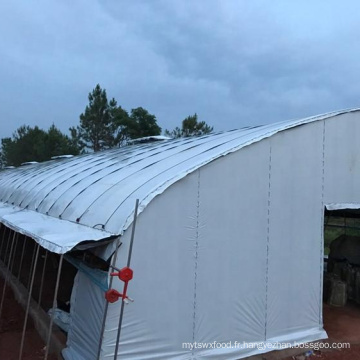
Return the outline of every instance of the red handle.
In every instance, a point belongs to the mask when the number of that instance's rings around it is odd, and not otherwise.
[[[122,282],[127,282],[131,280],[133,277],[133,271],[132,269],[128,267],[124,267],[118,272],[114,272],[109,275],[114,276],[118,276],[120,280],[124,281]]]
[[[128,267],[124,267],[118,272],[116,272],[110,273],[110,276],[118,276],[120,280],[124,282],[123,294],[119,293],[117,290],[113,289],[109,289],[105,294],[105,298],[109,303],[113,303],[117,301],[121,297],[123,300],[127,298],[127,291],[128,283],[133,277],[133,271],[132,269]]]

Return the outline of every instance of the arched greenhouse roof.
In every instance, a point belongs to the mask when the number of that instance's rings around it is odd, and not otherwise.
[[[173,184],[199,168],[214,160],[280,132],[305,124],[352,112],[359,110],[353,109],[335,112],[308,118],[211,134],[203,136],[160,141],[123,147],[100,152],[50,161],[12,169],[5,169],[0,172],[0,222],[15,230],[33,238],[42,246],[54,252],[65,253],[83,241],[96,241],[122,234],[132,222],[135,200],[140,199],[139,213],[143,211],[152,199],[163,192]]]

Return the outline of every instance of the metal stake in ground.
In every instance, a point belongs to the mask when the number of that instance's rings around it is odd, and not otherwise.
[[[59,266],[58,269],[56,282],[54,294],[52,311],[50,323],[48,332],[48,336],[46,346],[46,351],[45,355],[44,360],[47,360],[49,352],[51,338],[55,312],[56,307],[58,290],[59,286],[60,279],[62,266],[64,254],[61,254],[59,262]]]
[[[22,358],[24,342],[26,330],[27,322],[29,311],[33,286],[37,264],[38,257],[40,245],[38,244],[35,246],[37,247],[36,252],[35,259],[33,267],[32,272],[30,287],[28,295],[27,307],[26,308],[25,316],[22,334],[21,343],[20,347],[19,360],[23,359]]]
[[[1,259],[3,246],[5,242],[6,233],[6,229],[8,229],[4,226],[6,225],[1,224],[1,228],[4,227],[3,231],[3,235],[1,239],[0,252],[0,261]]]
[[[30,282],[32,275],[33,264],[34,264],[36,251],[36,245],[34,245],[34,247],[33,251],[31,264],[30,269],[28,280],[27,287],[28,290],[29,288]]]
[[[101,346],[102,346],[103,338],[105,327],[106,320],[109,304],[108,300],[107,302],[106,300],[105,305],[103,317],[101,330],[99,339],[99,343],[97,355],[97,360],[101,359],[100,358]],[[117,256],[120,245],[120,238],[119,236],[116,242],[116,248],[111,264],[113,268],[116,264]],[[113,281],[113,276],[110,276],[109,288],[111,289]]]
[[[17,279],[20,280],[20,278],[22,267],[24,257],[25,249],[27,241],[27,237],[26,235],[23,243],[23,246],[22,251],[19,267],[18,272]]]
[[[46,267],[47,261],[48,251],[46,248],[45,251],[43,267],[41,279],[40,290],[39,289],[38,304],[38,309],[40,308],[42,297],[43,286],[45,274]]]
[[[130,242],[128,258],[127,265],[128,269],[130,266],[132,254],[132,251],[134,239],[136,224],[138,208],[139,203],[139,199],[136,199],[136,201],[134,213],[134,218],[132,226],[131,240]],[[114,360],[117,360],[118,354],[119,343],[120,339],[121,331],[123,316],[124,311],[125,299],[126,298],[122,297],[121,309],[120,312],[118,328],[116,343],[115,345]]]
[[[8,249],[11,233],[11,229],[9,229],[9,231],[7,239],[7,243],[5,249],[4,255],[2,259],[3,263],[5,264],[6,259],[6,255],[8,251]]]
[[[13,255],[13,251],[16,233],[14,230],[14,232],[10,250],[9,259],[7,265],[7,270],[4,283],[3,288],[0,306],[0,318],[1,318],[3,306],[6,290],[7,284],[9,280],[10,274],[10,266]]]
[[[9,229],[9,235],[8,233],[7,241],[5,249],[4,255],[2,259],[3,264],[6,265],[6,259],[10,244],[11,240],[10,241],[11,237],[11,231],[13,230]]]
[[[10,266],[10,272],[13,273],[13,269],[15,262],[17,248],[19,236],[19,234],[20,233],[16,232],[16,236],[14,248],[12,263]]]
[[[5,267],[6,265],[6,257],[8,250],[10,242],[11,233],[11,229],[9,229],[8,237],[7,239],[7,243],[5,249],[4,257],[3,257],[2,261]],[[5,295],[4,293],[6,286],[6,282],[5,280],[3,284],[3,288],[2,290],[3,296]],[[1,302],[1,308],[2,310],[3,301],[2,299]],[[6,277],[7,279],[7,274]],[[1,312],[0,314],[1,316]]]

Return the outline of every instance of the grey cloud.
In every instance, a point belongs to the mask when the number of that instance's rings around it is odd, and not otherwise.
[[[335,1],[320,2],[306,1],[296,3],[283,0],[272,2],[256,0],[249,2],[211,0],[194,2],[189,0],[177,1],[160,0],[146,1],[85,0],[54,2],[42,1],[35,2],[3,2],[0,6],[0,31],[3,35],[0,39],[0,95],[2,100],[0,110],[0,137],[8,135],[23,123],[48,127],[53,122],[63,130],[77,123],[79,115],[86,105],[88,93],[98,82],[127,109],[142,105],[156,114],[162,128],[173,128],[187,115],[197,112],[199,116],[220,130],[305,116],[341,108],[357,106],[360,93],[357,84],[360,70],[357,59],[360,47],[357,35],[359,28],[357,16],[360,4],[350,0],[347,7]]]

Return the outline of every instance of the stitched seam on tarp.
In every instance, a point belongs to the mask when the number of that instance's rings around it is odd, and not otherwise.
[[[198,178],[197,199],[197,203],[196,222],[196,226],[195,247],[195,255],[194,276],[194,289],[193,310],[193,331],[192,342],[195,343],[196,321],[196,317],[197,295],[197,278],[198,260],[199,238],[199,228],[200,206],[200,170],[198,170]],[[193,357],[195,353],[195,349],[193,347],[192,351],[192,355]]]
[[[268,310],[268,291],[269,269],[269,257],[270,235],[270,220],[271,198],[271,176],[272,156],[272,152],[271,143],[270,146],[269,153],[268,186],[268,191],[267,214],[267,243],[266,250],[267,248],[266,259],[266,265],[265,288],[265,316],[264,337],[266,341],[267,339],[267,332]]]

